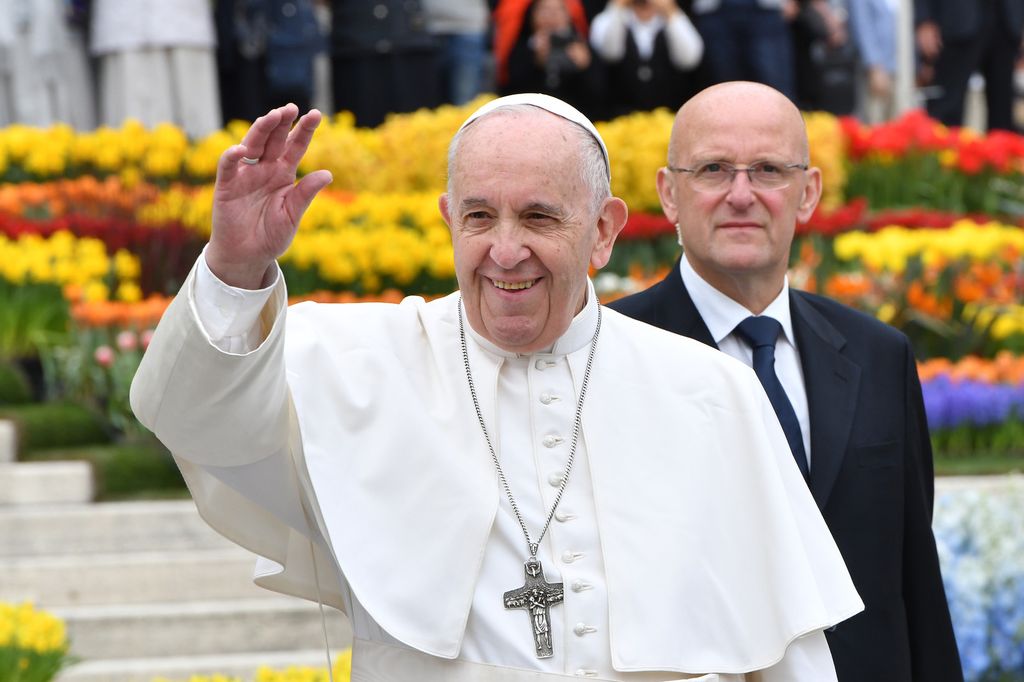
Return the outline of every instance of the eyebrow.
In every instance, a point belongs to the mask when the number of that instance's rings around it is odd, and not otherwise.
[[[546,213],[561,217],[565,213],[561,206],[542,202],[531,202],[520,210],[521,213],[532,212],[537,212]],[[491,207],[490,202],[482,198],[469,197],[462,200],[459,205],[461,213],[463,212],[483,207]]]

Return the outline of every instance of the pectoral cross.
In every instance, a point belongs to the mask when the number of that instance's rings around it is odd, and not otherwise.
[[[550,658],[553,652],[550,628],[549,607],[563,601],[563,583],[546,583],[541,564],[534,556],[525,562],[525,586],[503,593],[504,608],[511,609],[523,608],[528,609],[533,630],[537,658]]]

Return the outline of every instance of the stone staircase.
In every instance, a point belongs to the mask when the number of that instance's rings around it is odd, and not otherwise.
[[[57,682],[150,682],[156,677],[186,681],[191,675],[220,673],[252,680],[257,667],[325,666],[324,633],[317,605],[265,591],[251,584],[254,556],[220,537],[201,520],[191,501],[92,503],[92,473],[84,462],[15,463],[12,438],[0,424],[0,601],[29,602],[65,620],[74,656],[79,661],[60,675]],[[331,608],[325,608],[327,635],[333,652],[350,646],[351,633],[346,618]]]

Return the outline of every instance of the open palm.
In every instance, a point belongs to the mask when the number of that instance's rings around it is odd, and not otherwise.
[[[262,286],[263,277],[274,260],[286,251],[295,234],[300,218],[316,194],[331,181],[330,172],[323,170],[314,171],[295,183],[297,168],[321,119],[320,111],[312,110],[300,118],[292,129],[298,110],[293,103],[273,110],[257,119],[248,130],[241,143],[226,150],[219,159],[213,204],[213,229],[206,256],[210,268],[222,281],[234,286],[252,289]]]

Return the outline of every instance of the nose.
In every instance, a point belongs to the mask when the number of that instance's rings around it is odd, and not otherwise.
[[[744,207],[748,207],[754,202],[754,194],[748,171],[744,170],[738,170],[733,176],[731,180],[726,198],[727,202],[731,205],[738,208]]]
[[[501,225],[493,233],[494,237],[490,250],[490,258],[503,269],[510,270],[530,257],[531,251],[524,242],[522,230],[511,226]]]

